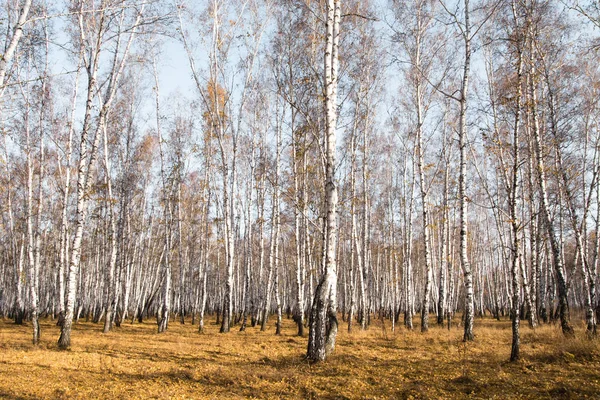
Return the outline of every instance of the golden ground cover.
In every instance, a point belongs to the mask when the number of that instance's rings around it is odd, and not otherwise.
[[[282,336],[275,336],[272,323],[268,332],[260,332],[258,327],[219,335],[217,325],[208,322],[205,335],[197,333],[197,326],[172,321],[166,334],[157,334],[155,324],[150,321],[140,324],[125,324],[108,334],[101,334],[102,324],[81,323],[74,325],[72,350],[60,352],[55,344],[60,331],[51,320],[42,320],[42,344],[36,348],[30,344],[31,330],[30,325],[16,326],[9,320],[0,320],[0,398],[32,399],[45,398],[104,398],[108,399],[187,398],[390,398],[440,399],[461,398],[540,398],[544,399],[600,398],[600,346],[597,341],[586,339],[581,325],[576,332],[577,339],[564,339],[557,326],[543,326],[534,330],[524,327],[522,331],[522,361],[509,363],[511,333],[509,321],[475,320],[475,343],[463,344],[460,327],[450,331],[434,326],[427,334],[398,328],[394,334],[379,322],[363,333],[357,329],[349,335],[341,324],[335,353],[325,362],[311,365],[303,359],[308,339],[294,336],[295,327],[292,321],[286,319]]]

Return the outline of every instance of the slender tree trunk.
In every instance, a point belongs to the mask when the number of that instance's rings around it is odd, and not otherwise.
[[[298,166],[300,157],[300,150],[302,153],[306,152],[306,148],[299,149],[299,139],[295,130],[295,123],[296,111],[292,108],[291,112],[292,144],[292,164],[294,184],[295,205],[294,210],[294,228],[296,267],[296,304],[295,319],[298,329],[298,336],[303,336],[305,319],[304,310],[304,275],[303,273],[305,260],[303,251],[303,239],[301,235],[302,223],[302,216],[301,212],[303,205],[303,197],[300,192],[300,183],[299,170]],[[290,90],[293,90],[293,82],[290,86]],[[306,189],[302,188],[303,193]]]
[[[279,265],[280,267],[279,244],[281,219],[280,204],[280,184],[279,182],[281,158],[281,127],[281,123],[278,119],[276,146],[276,156],[275,187],[274,193],[276,210],[275,229],[275,246],[274,251],[275,273],[275,292],[277,313],[276,334],[281,335],[282,317],[282,309],[279,286]]]
[[[34,345],[38,345],[40,337],[38,315],[38,288],[36,284],[35,242],[34,225],[33,194],[33,177],[34,173],[33,158],[33,149],[29,119],[29,98],[25,98],[27,103],[25,113],[25,127],[27,154],[27,190],[26,213],[27,237],[28,270],[29,286],[30,304],[29,308],[33,331],[33,337],[32,341]]]
[[[340,6],[340,0],[327,0],[326,31],[326,41],[324,69],[325,77],[326,139],[326,165],[325,200],[326,222],[326,239],[324,244],[325,270],[316,289],[311,312],[307,358],[312,361],[322,361],[334,350],[337,331],[336,298],[337,276],[336,256],[337,238],[337,185],[335,180],[336,158],[337,85],[338,81],[338,62],[339,28],[341,15]]]
[[[427,190],[425,185],[424,168],[424,154],[422,132],[423,119],[422,112],[422,90],[420,80],[417,80],[416,87],[417,115],[416,139],[417,155],[417,165],[419,177],[419,182],[422,206],[423,245],[425,262],[425,286],[421,309],[421,332],[427,332],[429,328],[429,311],[430,297],[432,282],[432,270],[431,261],[429,220],[428,213],[428,201]],[[419,55],[416,56],[419,60]]]
[[[464,0],[464,28],[463,35],[465,48],[464,51],[464,60],[462,81],[460,93],[459,130],[459,150],[460,154],[459,177],[459,203],[460,225],[460,257],[464,275],[465,296],[464,333],[463,341],[474,341],[473,329],[474,315],[473,286],[473,279],[471,265],[469,261],[467,243],[468,239],[467,222],[466,168],[467,132],[468,89],[470,72],[471,54],[471,30],[470,19],[469,0]]]
[[[248,314],[252,312],[251,307],[252,295],[250,291],[251,287],[250,282],[252,278],[252,273],[251,269],[253,265],[253,235],[254,231],[252,221],[252,207],[254,203],[253,199],[254,187],[254,179],[256,160],[256,137],[253,129],[251,147],[250,170],[249,176],[250,180],[247,187],[246,200],[247,204],[246,217],[246,248],[247,256],[245,262],[244,287],[243,286],[244,296],[244,300],[241,326],[239,331],[245,331],[247,324],[247,320]]]
[[[65,316],[61,329],[61,334],[58,343],[59,348],[66,349],[70,347],[71,324],[73,319],[77,284],[77,276],[80,260],[84,226],[87,215],[87,206],[88,198],[87,194],[91,172],[95,160],[100,137],[97,130],[92,142],[92,147],[88,150],[88,138],[91,128],[91,116],[98,66],[98,61],[101,49],[98,47],[94,53],[94,62],[85,64],[88,76],[86,107],[80,145],[80,156],[78,168],[76,220],[75,227],[75,234],[71,248],[70,261],[67,279],[67,292]],[[98,43],[102,34],[102,27],[98,33]],[[84,17],[80,14],[80,20]]]
[[[71,343],[70,339],[77,287],[77,276],[80,268],[81,248],[83,233],[87,215],[87,208],[92,181],[91,175],[96,158],[101,134],[103,128],[118,86],[119,79],[122,73],[132,41],[135,35],[135,28],[129,34],[129,38],[120,61],[116,51],[108,79],[108,83],[99,113],[97,125],[94,131],[91,148],[88,150],[88,142],[91,125],[93,100],[96,92],[97,75],[102,44],[105,27],[105,15],[103,10],[98,25],[95,39],[95,44],[85,65],[88,77],[88,93],[86,101],[84,119],[80,145],[80,157],[78,169],[77,196],[77,203],[75,233],[71,250],[71,260],[68,274],[65,318],[61,328],[61,333],[58,343],[59,348],[64,349],[69,348]],[[83,24],[83,12],[81,8],[78,16],[82,43],[86,42]],[[139,23],[144,9],[143,5],[136,18],[135,27]]]
[[[107,290],[105,322],[103,330],[103,333],[108,333],[112,326],[116,299],[114,278],[117,259],[117,237],[116,220],[113,199],[111,168],[108,153],[108,136],[106,127],[104,124],[102,131],[104,143],[104,159],[108,197],[109,229],[110,227],[109,239],[110,255],[106,278]],[[116,65],[121,41],[119,36],[117,41],[113,65]],[[121,16],[120,27],[122,24],[124,15],[122,12]]]
[[[563,334],[571,337],[574,333],[573,329],[570,324],[570,314],[568,302],[568,290],[566,282],[564,266],[561,247],[553,222],[550,217],[550,208],[547,190],[547,181],[542,150],[541,136],[537,111],[537,98],[536,89],[533,82],[536,75],[534,64],[534,60],[531,60],[531,74],[533,78],[529,80],[530,102],[530,111],[532,115],[533,127],[532,131],[533,135],[537,174],[541,200],[541,217],[547,231],[553,259],[558,291],[559,301],[559,312]]]
[[[368,144],[367,129],[364,129],[363,134],[362,185],[363,183],[362,204],[362,234],[360,254],[360,260],[359,264],[360,276],[361,304],[361,329],[366,331],[369,321],[369,314],[368,297],[369,293],[368,284],[369,260],[368,256],[369,248],[369,195],[368,174],[367,170],[368,166]]]
[[[438,299],[438,317],[437,322],[441,327],[444,323],[444,318],[447,312],[447,296],[446,291],[447,273],[449,256],[448,252],[449,228],[449,214],[448,210],[449,206],[449,169],[447,153],[447,149],[448,143],[446,135],[446,131],[445,120],[444,122],[444,138],[442,152],[442,156],[446,165],[445,167],[442,212],[442,219],[441,236],[440,240],[441,244],[440,275],[440,279]]]
[[[350,302],[348,314],[348,332],[352,332],[352,326],[354,317],[355,305],[355,280],[354,276],[355,260],[359,257],[358,250],[357,225],[356,220],[356,138],[356,126],[358,122],[358,116],[355,114],[354,123],[354,127],[351,138],[351,169],[350,173],[351,197],[350,202],[351,234],[349,270],[350,294]],[[362,277],[362,271],[360,270],[358,272]]]
[[[63,197],[60,234],[59,255],[58,287],[59,309],[59,325],[61,325],[64,319],[65,309],[65,283],[64,278],[68,260],[69,248],[68,204],[69,200],[71,181],[72,146],[75,118],[76,105],[78,90],[79,77],[80,73],[83,54],[83,49],[81,49],[79,54],[77,70],[75,78],[71,104],[71,112],[69,124],[67,144],[65,174]]]
[[[405,291],[406,304],[405,305],[404,324],[407,329],[413,330],[414,301],[414,290],[412,257],[413,253],[413,219],[415,174],[411,172],[411,179],[409,184],[407,176],[408,172],[408,157],[406,157],[404,163],[403,180],[405,200],[404,213],[404,220],[405,234],[403,250],[404,254],[404,269]],[[405,204],[408,200],[408,205]]]
[[[512,294],[512,308],[511,312],[512,324],[512,343],[510,361],[517,361],[520,357],[520,315],[519,311],[520,301],[519,264],[521,261],[521,255],[520,242],[521,238],[519,218],[517,208],[519,185],[520,147],[519,136],[519,131],[521,120],[522,105],[521,107],[523,72],[523,56],[521,43],[517,41],[517,78],[515,98],[516,100],[516,110],[513,129],[513,134],[512,153],[513,161],[510,188],[510,214],[512,238],[512,258],[511,262]],[[516,29],[519,28],[516,6],[513,0],[512,7],[513,15]],[[524,266],[521,267],[524,275]]]
[[[22,325],[25,312],[25,307],[23,299],[23,257],[24,251],[23,247],[26,239],[22,236],[21,243],[19,247],[15,230],[12,197],[12,184],[13,180],[9,163],[5,162],[5,168],[7,179],[7,205],[6,205],[9,223],[9,232],[11,240],[11,256],[14,267],[14,275],[16,292],[13,309],[15,324]],[[9,159],[7,139],[8,135],[4,135],[4,140],[5,160]],[[16,250],[18,246],[20,250]]]
[[[165,332],[168,328],[168,324],[170,316],[171,294],[172,289],[171,286],[172,273],[171,266],[171,241],[173,216],[171,196],[172,194],[172,185],[167,188],[167,175],[164,157],[163,144],[163,139],[161,127],[160,100],[160,90],[158,78],[158,74],[156,70],[156,62],[153,58],[154,75],[155,79],[156,127],[159,145],[160,165],[160,172],[162,188],[163,204],[163,211],[165,227],[164,232],[165,247],[164,254],[164,278],[162,303],[159,307],[159,311],[157,317],[158,329],[158,333]]]
[[[0,55],[0,99],[3,97],[5,80],[6,74],[10,63],[14,57],[18,44],[23,34],[23,30],[24,26],[27,22],[28,13],[32,4],[32,0],[25,0],[20,10],[19,16],[12,33],[12,36],[4,52],[4,54]]]
[[[104,146],[104,159],[108,197],[108,201],[107,210],[109,214],[109,263],[106,274],[106,281],[107,289],[105,322],[104,324],[103,333],[108,333],[112,326],[113,318],[113,314],[115,310],[115,302],[116,298],[115,291],[115,268],[117,260],[117,233],[113,200],[111,169],[110,162],[108,156],[108,143],[107,130],[103,128]]]
[[[548,72],[545,77],[548,88],[548,99],[550,115],[550,127],[554,137],[554,142],[556,154],[556,160],[560,174],[560,178],[563,183],[559,185],[564,193],[576,241],[576,251],[581,262],[584,306],[586,315],[587,334],[592,335],[596,330],[596,322],[593,308],[592,291],[590,288],[590,282],[593,286],[594,278],[590,272],[585,249],[587,245],[582,238],[583,226],[579,222],[577,213],[574,202],[574,198],[569,185],[570,181],[562,161],[562,151],[560,147],[560,140],[558,132],[555,111],[554,96]],[[583,223],[587,217],[588,206],[584,203]]]
[[[273,194],[272,205],[270,242],[269,261],[264,299],[261,321],[261,331],[265,331],[267,324],[271,306],[271,300],[273,289],[273,279],[275,272],[275,254],[277,229],[276,224],[277,213],[276,208],[277,204],[275,194]]]

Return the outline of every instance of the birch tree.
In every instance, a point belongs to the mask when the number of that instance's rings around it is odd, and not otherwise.
[[[429,190],[431,186],[426,177],[425,148],[425,120],[432,103],[432,96],[435,90],[427,83],[433,81],[433,69],[436,62],[436,55],[444,44],[440,36],[435,34],[435,11],[427,1],[416,1],[409,4],[393,3],[396,19],[400,25],[397,29],[394,25],[394,40],[401,44],[401,51],[400,62],[405,62],[409,65],[405,69],[406,79],[411,87],[411,105],[414,110],[414,128],[418,182],[422,210],[421,215],[423,234],[423,246],[425,270],[425,282],[421,308],[421,329],[424,333],[429,327],[429,313],[433,274],[431,242],[431,224]]]
[[[516,73],[517,77],[515,85],[515,104],[512,146],[512,164],[510,181],[509,198],[511,228],[512,234],[512,254],[511,267],[512,289],[513,293],[511,314],[512,322],[512,344],[510,360],[515,361],[519,359],[520,355],[520,334],[519,330],[520,318],[520,296],[519,263],[522,261],[520,245],[521,238],[519,216],[517,212],[517,207],[519,184],[519,168],[521,164],[520,157],[520,129],[522,109],[522,94],[524,58],[523,54],[524,42],[523,38],[525,33],[520,24],[519,13],[516,2],[512,2],[512,8],[514,31],[510,34],[515,49],[516,57]]]
[[[76,22],[79,28],[79,38],[81,45],[85,50],[84,66],[87,72],[87,91],[85,111],[80,141],[77,186],[77,205],[75,231],[71,250],[67,284],[67,294],[64,320],[61,326],[61,334],[58,342],[59,348],[64,349],[69,348],[71,344],[71,329],[73,320],[77,283],[77,277],[81,256],[83,233],[88,211],[89,192],[91,185],[91,176],[96,159],[102,131],[108,114],[138,25],[144,8],[134,11],[135,17],[133,24],[129,26],[128,36],[123,49],[118,44],[114,52],[111,69],[106,82],[107,86],[102,95],[102,106],[98,114],[96,127],[92,127],[92,117],[94,96],[97,90],[100,56],[106,40],[108,11],[103,9],[95,13],[84,14],[85,7],[83,1],[79,6]],[[121,43],[122,37],[120,33],[117,37],[117,43]],[[118,32],[128,31],[122,25]],[[119,11],[124,14],[125,9]],[[87,147],[90,142],[92,147]]]
[[[464,341],[474,341],[473,327],[474,314],[473,271],[468,252],[468,236],[467,205],[468,201],[467,190],[467,153],[469,145],[468,140],[468,107],[469,83],[471,72],[472,44],[475,36],[481,27],[488,19],[495,10],[496,4],[491,9],[474,29],[471,20],[471,9],[470,0],[460,1],[462,7],[458,6],[452,9],[440,0],[442,6],[459,32],[463,47],[460,81],[457,95],[449,94],[444,91],[442,93],[458,102],[459,106],[458,138],[459,160],[459,182],[458,186],[460,233],[460,259],[464,275],[465,297],[464,326]]]
[[[316,289],[311,310],[307,359],[314,361],[322,361],[334,350],[337,331],[337,270],[336,257],[337,235],[337,187],[335,175],[336,169],[336,132],[337,110],[337,92],[339,63],[338,56],[341,9],[341,0],[328,0],[326,4],[326,42],[324,60],[326,130],[325,135],[326,165],[325,190],[325,241],[323,245],[323,253],[325,260],[325,269]]]
[[[32,4],[32,0],[24,0],[22,4],[18,3],[18,17],[11,34],[7,38],[7,44],[5,48],[4,53],[0,55],[0,99],[2,98],[5,90],[5,80],[20,41],[23,35],[24,27],[27,22],[28,15]]]
[[[554,221],[552,221],[547,186],[548,182],[542,147],[542,141],[538,108],[538,97],[535,77],[537,76],[536,63],[536,52],[534,39],[536,35],[538,27],[532,24],[529,29],[529,33],[531,52],[531,58],[529,61],[529,74],[533,77],[529,79],[528,92],[532,124],[531,131],[535,161],[538,185],[541,201],[541,218],[547,232],[552,256],[556,279],[559,301],[559,314],[563,333],[568,336],[573,335],[573,329],[570,324],[570,312],[568,302],[568,289],[566,281],[564,265],[561,246],[559,240],[559,236],[556,230]],[[530,8],[530,12],[534,12],[535,8]]]

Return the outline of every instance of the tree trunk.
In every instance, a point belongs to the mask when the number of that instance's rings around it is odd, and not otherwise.
[[[547,186],[547,181],[542,151],[541,136],[537,111],[537,96],[536,89],[533,82],[536,75],[535,73],[534,60],[530,60],[532,61],[530,72],[533,78],[529,80],[530,102],[530,111],[532,115],[533,125],[532,129],[539,187],[541,199],[541,217],[547,231],[553,259],[558,291],[559,303],[559,312],[563,334],[567,336],[572,336],[574,332],[570,324],[570,314],[568,302],[568,290],[565,277],[565,273],[561,248],[560,243],[553,222],[550,218],[550,208],[546,186]]]
[[[29,11],[32,4],[32,0],[25,0],[21,8],[17,22],[14,27],[10,41],[4,52],[0,57],[0,99],[3,97],[5,80],[6,74],[10,63],[15,55],[16,49],[23,33],[23,28],[27,21]]]
[[[471,58],[471,34],[469,0],[465,0],[464,3],[465,8],[464,13],[464,30],[463,34],[465,49],[462,82],[459,102],[460,106],[459,117],[459,150],[460,154],[459,177],[459,203],[460,225],[460,257],[464,275],[465,297],[464,332],[463,341],[474,341],[473,329],[474,315],[473,286],[473,279],[471,265],[469,261],[467,243],[468,239],[467,222],[466,168],[467,132],[467,114],[468,104],[467,100]]]
[[[520,244],[521,237],[519,217],[517,209],[520,158],[519,127],[520,129],[522,107],[521,104],[522,92],[523,58],[522,47],[517,36],[516,50],[518,58],[517,63],[517,78],[515,98],[516,102],[516,110],[513,129],[513,135],[512,152],[513,160],[509,196],[510,214],[512,238],[513,241],[512,246],[511,275],[512,281],[512,308],[511,312],[512,322],[512,343],[510,361],[517,361],[520,357],[520,315],[519,311],[520,299],[519,268],[519,263],[521,263]],[[516,6],[514,0],[512,6],[513,16],[515,24],[515,29],[519,28]],[[524,266],[522,265],[524,281],[525,283],[525,275]],[[526,286],[525,290],[529,290]]]
[[[336,299],[337,275],[336,257],[337,237],[337,187],[335,179],[336,161],[336,132],[337,110],[338,58],[340,11],[340,0],[327,0],[326,30],[326,42],[324,68],[325,80],[326,138],[325,210],[326,214],[326,239],[324,244],[325,270],[316,289],[311,312],[307,358],[312,361],[322,361],[335,349],[335,341],[337,333]]]

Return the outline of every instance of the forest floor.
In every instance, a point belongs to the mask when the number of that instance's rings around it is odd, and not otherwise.
[[[260,332],[258,326],[239,333],[237,328],[229,334],[220,334],[212,318],[201,335],[187,320],[185,326],[173,319],[166,334],[157,334],[155,324],[150,320],[141,324],[125,324],[108,334],[101,334],[102,325],[83,322],[74,325],[70,351],[58,351],[56,343],[60,330],[52,320],[42,320],[42,343],[37,347],[31,346],[31,325],[18,326],[9,320],[0,320],[0,398],[21,399],[56,398],[159,399],[184,398],[392,398],[396,399],[509,398],[563,399],[600,398],[600,340],[586,340],[582,323],[577,326],[575,339],[565,339],[557,326],[547,325],[534,329],[522,328],[522,359],[516,363],[509,363],[511,333],[509,320],[475,319],[475,342],[464,344],[459,326],[449,330],[434,326],[425,334],[400,328],[393,332],[388,321],[384,327],[379,321],[363,332],[356,327],[350,335],[341,324],[335,351],[326,362],[311,365],[303,358],[308,339],[295,336],[295,326],[291,320],[284,320],[283,335],[274,336],[274,324],[270,321],[268,332]]]

